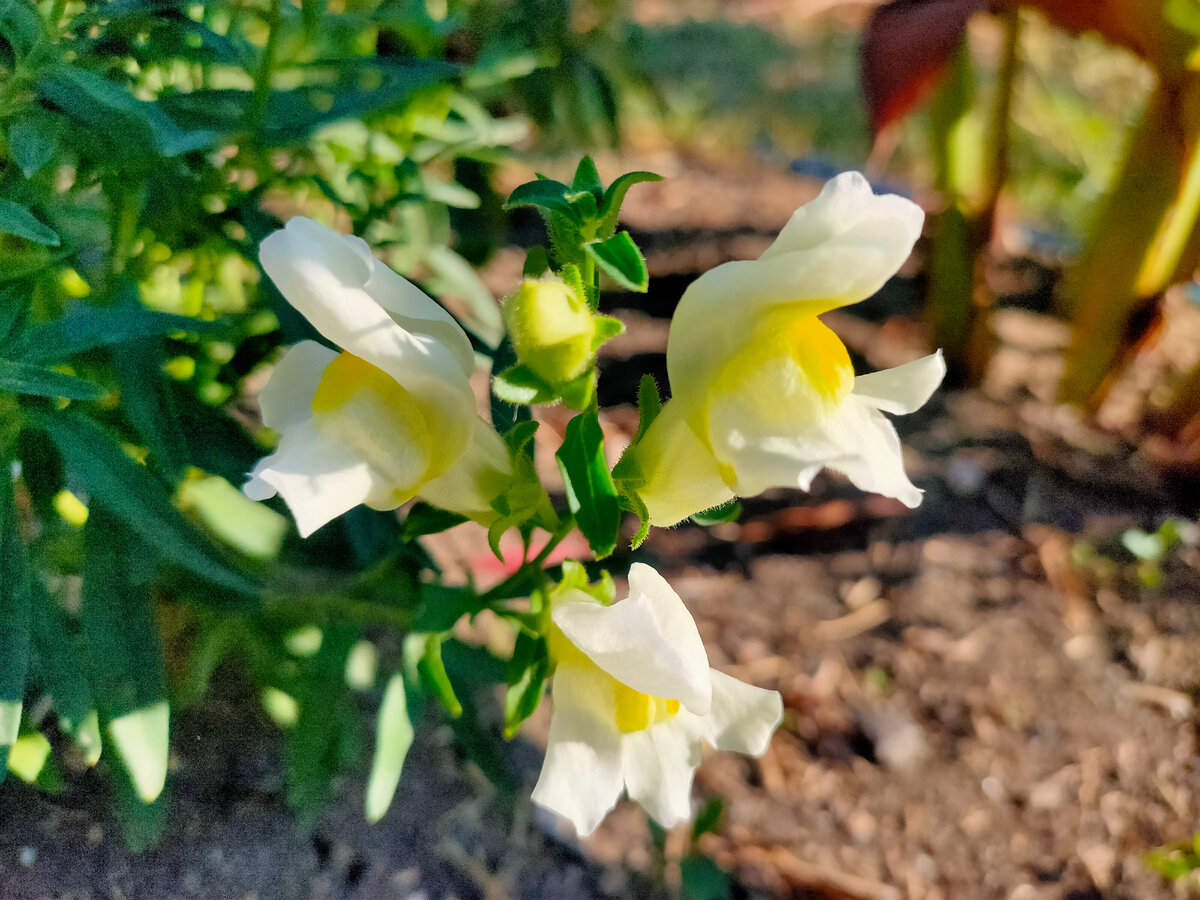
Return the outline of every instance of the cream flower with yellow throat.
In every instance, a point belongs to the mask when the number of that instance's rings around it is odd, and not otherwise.
[[[390,510],[418,495],[437,506],[484,521],[495,517],[489,502],[503,491],[512,474],[503,439],[478,416],[468,379],[475,363],[468,337],[450,315],[415,286],[374,259],[365,243],[356,237],[340,235],[311,220],[297,216],[264,240],[259,251],[263,267],[285,298],[328,340],[344,350],[340,353],[312,340],[290,347],[259,396],[264,423],[282,435],[276,451],[258,463],[243,490],[254,500],[282,494],[303,537],[359,504]]]
[[[624,791],[665,828],[691,817],[691,787],[703,740],[720,749],[762,756],[783,714],[780,694],[748,685],[711,668],[694,620],[670,585],[652,567],[635,563],[629,571],[629,597],[608,607],[578,588],[562,592],[553,606],[550,650],[556,666],[552,687],[554,707],[545,762],[532,800],[570,820],[581,835],[591,834]]]
[[[831,180],[815,200],[799,208],[774,242],[758,260],[729,262],[704,274],[687,289],[675,313],[668,340],[667,361],[672,397],[617,471],[646,506],[651,524],[665,526],[740,496],[752,496],[774,486],[808,489],[815,475],[825,466],[845,474],[859,488],[897,498],[911,508],[920,504],[922,492],[907,478],[897,433],[882,413],[909,414],[924,404],[946,374],[940,352],[892,369],[856,377],[846,347],[817,316],[870,297],[900,268],[921,232],[923,213],[914,203],[895,195],[875,195],[861,174],[850,172]]]

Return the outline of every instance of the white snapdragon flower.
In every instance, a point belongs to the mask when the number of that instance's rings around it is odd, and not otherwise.
[[[475,360],[465,332],[444,309],[405,279],[377,261],[360,238],[340,235],[307,218],[297,217],[262,241],[259,259],[285,298],[326,338],[344,350],[340,353],[311,340],[289,348],[259,396],[264,423],[282,435],[276,451],[256,465],[243,491],[256,501],[282,494],[303,537],[357,505],[391,510],[417,495],[435,505],[487,522],[496,516],[489,505],[511,479],[510,461],[505,445],[494,429],[477,415],[469,380]]]
[[[532,800],[570,820],[582,836],[592,832],[617,802],[623,789],[665,828],[691,817],[691,787],[703,740],[720,749],[762,756],[783,714],[780,694],[748,685],[711,668],[694,620],[670,585],[650,566],[634,563],[629,572],[630,597],[607,607],[581,590],[571,589],[559,596],[552,611],[551,654],[556,663],[552,689],[554,707],[545,762]]]
[[[878,291],[908,257],[921,232],[924,212],[912,202],[895,195],[875,195],[863,175],[850,171],[828,182],[818,197],[796,211],[772,245],[757,260],[727,262],[702,275],[686,291],[677,308],[669,334],[667,359],[672,398],[632,452],[626,470],[654,525],[669,525],[738,496],[752,496],[774,486],[807,489],[822,467],[839,471],[861,488],[895,498],[916,508],[922,495],[905,474],[898,435],[882,413],[905,414],[922,407],[946,374],[941,352],[889,370],[856,377],[844,344],[817,316],[865,299]]]

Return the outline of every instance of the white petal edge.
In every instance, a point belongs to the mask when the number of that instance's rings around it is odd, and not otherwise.
[[[910,200],[893,194],[876,195],[867,179],[859,172],[847,171],[826,182],[817,198],[798,208],[771,245],[759,258],[766,259],[779,254],[808,249],[833,238],[866,220],[885,220],[889,227],[900,230],[911,246],[920,236],[924,220],[924,211]]]
[[[602,670],[634,690],[653,696],[678,700],[692,712],[701,715],[707,713],[712,698],[707,656],[693,618],[672,588],[655,570],[645,564],[635,563],[629,573],[630,597],[607,607],[592,603],[558,603],[552,614],[553,621],[573,644]]]
[[[270,428],[281,431],[312,418],[312,401],[326,367],[338,356],[337,352],[314,341],[304,341],[290,347],[275,366],[267,383],[259,393],[258,398],[263,423]]]
[[[840,444],[856,450],[841,459],[828,461],[827,466],[842,473],[860,489],[897,499],[909,508],[916,508],[921,504],[924,492],[913,484],[905,471],[901,442],[891,422],[866,399],[851,394],[842,405],[841,414],[828,422],[827,428],[841,432]]]
[[[896,367],[855,377],[853,392],[884,412],[895,414],[909,414],[922,407],[941,383],[947,370],[941,349],[933,354]]]
[[[589,711],[595,698],[588,695],[596,690],[589,675],[569,666],[560,666],[554,678],[552,692],[554,705],[545,760],[531,798],[534,802],[570,820],[581,837],[591,834],[618,801],[624,784],[621,772],[621,737],[615,726]]]
[[[622,772],[629,797],[641,805],[660,826],[669,828],[690,818],[692,813],[691,790],[695,770],[701,760],[699,739],[677,718],[622,737]]]
[[[293,217],[284,228],[265,237],[258,252],[264,269],[288,301],[328,340],[388,373],[426,407],[451,456],[456,456],[466,444],[476,404],[461,363],[449,347],[432,336],[405,331],[364,289],[376,263],[359,240],[340,235],[304,217]]]
[[[713,693],[711,712],[703,721],[704,737],[718,750],[736,752],[757,757],[765,753],[772,735],[782,721],[783,707],[781,695],[777,692],[750,685],[714,669],[711,674]]]
[[[309,420],[285,432],[275,453],[263,459],[256,465],[242,491],[252,500],[265,500],[278,493],[282,495],[292,513],[301,536],[306,537],[333,519],[367,500],[376,487],[369,465],[348,447],[331,441]]]

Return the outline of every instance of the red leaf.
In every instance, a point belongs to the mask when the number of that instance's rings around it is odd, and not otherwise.
[[[894,0],[874,10],[864,32],[861,48],[861,73],[863,89],[873,130],[877,133],[890,123],[904,116],[928,91],[941,75],[952,54],[964,39],[967,22],[971,15],[984,7],[984,0]]]

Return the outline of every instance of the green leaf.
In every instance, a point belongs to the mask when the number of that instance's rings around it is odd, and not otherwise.
[[[146,156],[151,153],[164,157],[171,157],[210,146],[221,136],[213,130],[183,131],[168,115],[162,103],[139,100],[123,86],[91,71],[65,63],[57,63],[41,71],[34,84],[41,98],[59,107],[68,115],[106,139],[112,147],[131,156]]]
[[[732,884],[729,874],[723,870],[711,859],[703,855],[693,854],[683,859],[680,864],[681,887],[684,900],[727,900],[731,895]]]
[[[463,708],[448,677],[442,657],[443,638],[435,633],[425,636],[424,648],[417,664],[417,670],[423,686],[442,706],[453,718],[462,715]]]
[[[288,799],[303,827],[311,827],[329,795],[333,779],[341,768],[342,749],[349,730],[355,728],[358,715],[344,682],[346,660],[359,635],[355,629],[344,625],[336,625],[326,629],[320,650],[309,659],[295,697],[300,711],[295,726],[289,735],[286,759],[287,791]]]
[[[13,123],[8,132],[8,145],[13,158],[27,179],[34,175],[53,159],[58,148],[65,122],[60,116],[44,115],[26,115]]]
[[[43,38],[45,33],[41,18],[35,6],[26,0],[1,0],[0,5],[0,38],[8,43],[18,61],[22,60]]]
[[[80,616],[91,685],[112,742],[142,803],[155,801],[164,787],[167,769],[169,708],[166,698],[164,673],[150,586],[133,581],[129,565],[139,557],[140,546],[123,524],[101,507],[92,506],[84,533],[83,589]]]
[[[51,696],[61,729],[72,737],[83,752],[88,765],[94,765],[100,757],[102,747],[96,708],[85,667],[87,658],[82,643],[70,627],[65,613],[38,579],[33,579],[34,627],[34,660],[39,686]]]
[[[596,234],[602,236],[611,235],[615,230],[619,217],[620,210],[627,192],[634,185],[639,183],[661,181],[662,176],[646,171],[636,171],[619,176],[609,187],[601,200],[599,209],[600,223]]]
[[[41,245],[57,247],[61,243],[57,233],[38,219],[25,207],[11,200],[0,198],[0,232],[14,235]]]
[[[359,118],[400,105],[415,92],[450,79],[457,71],[455,66],[436,60],[413,60],[370,58],[363,57],[312,63],[306,66],[291,68],[289,74],[303,78],[306,83],[296,89],[272,92],[264,121],[256,137],[263,146],[279,146],[300,143],[324,126],[346,118]],[[166,108],[177,121],[200,132],[227,136],[239,134],[245,126],[245,110],[252,97],[252,91],[239,89],[202,89],[194,91],[160,95],[158,103]]]
[[[522,274],[524,278],[538,278],[547,272],[551,266],[546,248],[539,246],[531,247],[527,252]]]
[[[577,524],[598,559],[609,555],[615,547],[620,520],[620,510],[615,486],[604,456],[603,435],[595,409],[589,409],[570,421],[566,428],[563,442],[555,456],[563,476],[569,509],[574,516]]]
[[[504,736],[510,740],[516,733],[519,727],[537,708],[545,691],[545,685],[550,669],[550,658],[545,638],[521,631],[518,636],[508,668],[508,688],[505,695],[505,713]]]
[[[38,410],[26,410],[31,423],[46,432],[64,457],[68,468],[86,487],[92,499],[104,505],[149,545],[177,564],[219,586],[245,596],[258,596],[262,589],[224,560],[205,538],[184,519],[171,503],[163,486],[143,467],[134,462],[96,425],[87,418],[68,411],[49,413]]]
[[[105,389],[91,381],[57,372],[45,367],[7,359],[0,359],[0,391],[19,394],[84,401],[95,400],[105,395]]]
[[[6,460],[0,460],[0,522],[0,781],[5,777],[8,751],[17,737],[30,657],[32,619],[30,577],[14,499],[10,463]]]
[[[720,796],[712,796],[705,804],[696,816],[692,830],[692,840],[695,841],[706,834],[717,830],[724,812],[724,803]]]
[[[586,191],[592,194],[598,203],[602,200],[604,192],[603,186],[596,166],[593,159],[589,156],[584,156],[579,163],[573,179],[572,186],[575,191]]]
[[[523,206],[533,206],[548,213],[555,213],[563,216],[576,225],[580,222],[579,211],[568,199],[578,194],[572,187],[550,179],[540,179],[517,186],[504,204],[505,210]]]
[[[612,280],[628,290],[636,292],[646,292],[648,288],[649,276],[645,261],[640,251],[627,232],[622,232],[602,240],[584,244],[584,251]]]
[[[26,362],[41,363],[54,362],[101,347],[117,345],[178,332],[216,334],[222,334],[230,330],[225,323],[203,320],[144,309],[124,307],[112,309],[89,309],[69,315],[29,331],[14,342],[11,353]]]
[[[148,339],[125,346],[111,356],[121,396],[121,410],[149,450],[149,460],[169,483],[177,482],[189,461],[189,450],[162,369],[165,360],[160,340]]]
[[[425,502],[417,502],[410,509],[404,521],[403,540],[410,541],[425,535],[436,534],[468,521],[468,517],[441,509]]]
[[[204,474],[195,469],[179,486],[176,496],[177,506],[201,522],[208,532],[251,559],[270,560],[278,556],[284,539],[290,529],[289,520],[263,503],[251,500],[242,491],[220,476]]]
[[[375,749],[366,791],[365,813],[368,823],[373,824],[382,819],[390,805],[397,789],[406,757],[414,736],[414,724],[409,712],[406,683],[402,673],[396,673],[389,679],[377,717]]]
[[[317,35],[321,22],[326,10],[326,0],[300,0],[304,36],[307,41],[312,41]]]
[[[433,585],[423,585],[421,589],[421,601],[414,618],[412,628],[413,633],[440,633],[449,631],[463,615],[473,616],[485,607],[480,597],[471,588]]]

